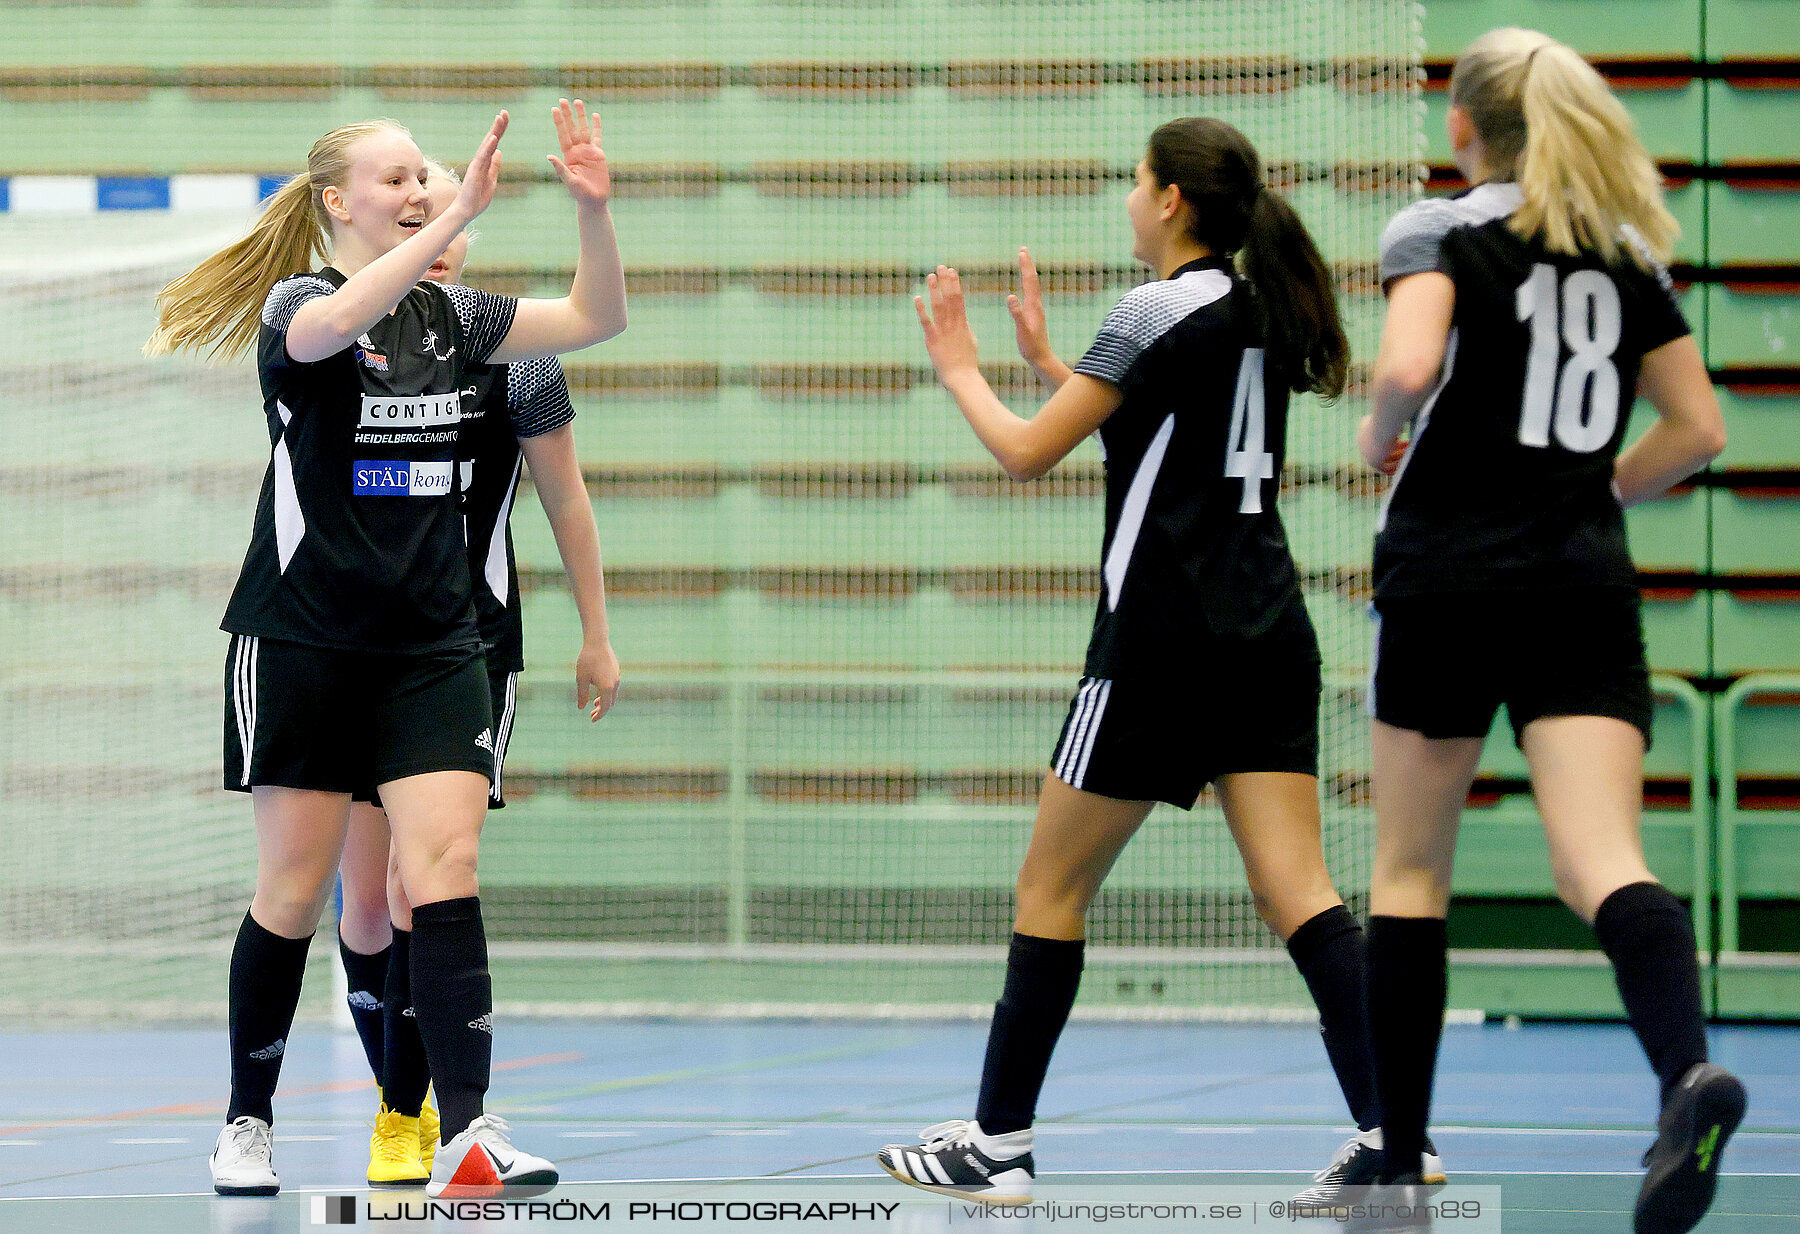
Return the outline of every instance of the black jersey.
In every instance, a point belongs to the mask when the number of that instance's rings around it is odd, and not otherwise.
[[[456,482],[456,452],[470,365],[490,355],[510,329],[517,301],[466,288],[420,283],[350,347],[314,363],[298,363],[287,355],[285,332],[302,304],[333,293],[346,279],[330,269],[279,281],[264,301],[258,363],[272,448],[243,569],[221,624],[229,632],[350,650],[423,652],[478,643],[466,549]]]
[[[1247,291],[1223,260],[1203,259],[1180,267],[1170,278],[1141,285],[1123,296],[1074,370],[1117,386],[1123,401],[1099,429],[1107,470],[1101,594],[1084,672],[1093,678],[1192,675],[1205,669],[1211,639],[1257,637],[1300,602],[1298,575],[1276,505],[1285,452],[1287,386],[1276,373],[1264,373],[1264,352]]]
[[[509,519],[524,460],[519,442],[559,429],[575,418],[561,365],[553,356],[502,366],[475,365],[469,376],[479,394],[466,412],[459,447],[469,552],[477,616],[490,670],[515,672],[523,670],[523,643],[516,566]]]
[[[1455,305],[1440,377],[1413,425],[1410,445],[1385,499],[1375,541],[1375,587],[1379,595],[1591,586],[1635,587],[1622,509],[1612,490],[1614,461],[1623,443],[1642,355],[1688,333],[1665,270],[1622,259],[1608,266],[1597,254],[1559,255],[1513,232],[1506,221],[1523,200],[1515,183],[1489,183],[1450,199],[1418,201],[1391,220],[1382,237],[1382,281],[1435,270],[1454,282]],[[1624,239],[1640,250],[1642,241],[1629,233]]]

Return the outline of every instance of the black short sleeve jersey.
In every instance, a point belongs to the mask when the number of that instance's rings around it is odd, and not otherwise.
[[[1192,675],[1205,671],[1208,639],[1256,637],[1299,600],[1298,575],[1276,505],[1285,454],[1287,387],[1275,373],[1264,373],[1264,351],[1245,287],[1222,260],[1202,259],[1125,294],[1074,371],[1116,385],[1123,401],[1100,429],[1106,473],[1102,587],[1084,672],[1097,677]]]
[[[1423,272],[1444,273],[1455,286],[1455,306],[1440,378],[1412,426],[1410,445],[1384,501],[1375,541],[1375,584],[1378,595],[1636,584],[1622,511],[1612,491],[1613,466],[1625,433],[1643,355],[1688,333],[1666,271],[1644,255],[1648,268],[1626,258],[1607,265],[1597,254],[1557,255],[1513,232],[1506,221],[1522,202],[1516,184],[1491,182],[1451,199],[1419,201],[1392,219],[1382,238],[1381,274],[1384,282]],[[1642,253],[1642,239],[1629,232],[1622,239]]]
[[[340,352],[313,363],[297,363],[286,352],[286,331],[300,307],[341,287],[345,276],[330,269],[281,280],[266,296],[258,345],[259,370],[273,455],[261,489],[249,548],[222,625],[229,632],[351,650],[423,652],[476,644],[477,636],[456,478],[457,448],[468,366],[489,354],[509,330],[517,301],[424,282],[411,289],[393,311]]]
[[[499,366],[478,365],[470,374],[479,393],[465,417],[459,451],[477,617],[490,668],[508,672],[523,670],[523,643],[516,564],[510,528],[510,515],[524,461],[519,442],[557,430],[575,418],[560,363],[553,357]]]

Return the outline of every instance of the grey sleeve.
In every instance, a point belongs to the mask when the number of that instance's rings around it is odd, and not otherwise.
[[[518,362],[508,366],[507,387],[507,406],[515,438],[522,440],[552,432],[571,422],[576,417],[568,394],[565,376],[559,361],[554,356]]]
[[[442,286],[459,320],[468,360],[474,363],[485,363],[504,340],[511,328],[517,309],[518,299],[455,284],[447,284]]]
[[[1151,283],[1129,291],[1108,314],[1093,343],[1073,368],[1073,372],[1090,376],[1116,386],[1122,386],[1130,370],[1144,350],[1172,325],[1161,320],[1165,314],[1157,314]]]
[[[1394,279],[1414,274],[1440,271],[1440,252],[1443,239],[1460,220],[1446,201],[1428,199],[1413,203],[1394,217],[1383,230],[1380,243],[1380,279],[1384,287]]]
[[[261,319],[263,324],[281,334],[285,334],[298,310],[310,300],[333,295],[336,288],[327,280],[309,275],[284,278],[269,290],[263,306]]]

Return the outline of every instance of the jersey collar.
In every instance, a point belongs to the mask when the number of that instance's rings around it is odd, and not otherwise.
[[[1209,255],[1191,261],[1176,268],[1168,277],[1172,280],[1190,272],[1212,269],[1221,270],[1229,274],[1234,268],[1229,256]]]

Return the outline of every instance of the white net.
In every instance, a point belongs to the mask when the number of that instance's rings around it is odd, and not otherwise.
[[[28,172],[116,172],[119,110],[160,109],[159,172],[292,170],[316,135],[345,120],[393,113],[435,157],[462,158],[499,105],[514,110],[504,195],[481,221],[468,282],[516,293],[554,294],[574,259],[570,206],[539,161],[554,98],[581,95],[600,111],[618,184],[614,212],[631,283],[631,329],[567,363],[606,560],[625,688],[614,714],[592,729],[568,702],[577,627],[546,524],[529,495],[516,508],[528,656],[502,811],[483,835],[483,890],[502,1011],[741,1010],[953,1014],[992,1002],[1034,801],[1084,650],[1098,576],[1101,470],[1091,445],[1030,486],[1006,482],[931,378],[909,298],[940,260],[964,271],[986,364],[1008,404],[1028,413],[1044,396],[1015,354],[1003,302],[1021,243],[1041,264],[1052,337],[1071,361],[1134,282],[1122,201],[1149,131],[1178,114],[1215,114],[1246,131],[1340,273],[1356,357],[1373,354],[1379,226],[1417,190],[1416,6],[1393,2],[696,3],[647,8],[551,4],[544,23],[604,21],[605,34],[573,54],[557,30],[458,4],[341,4],[310,10],[330,47],[289,56],[264,8],[207,0],[181,51],[133,10],[80,4],[12,10],[96,68],[32,69],[33,97],[6,104]],[[138,359],[156,288],[244,220],[180,210],[23,216],[0,218],[4,553],[0,587],[15,738],[0,755],[0,835],[7,847],[0,981],[12,1009],[220,1010],[226,948],[249,896],[254,848],[246,800],[218,789],[224,639],[215,626],[242,552],[267,446],[252,372]],[[1255,918],[1230,838],[1211,800],[1191,815],[1159,808],[1118,865],[1094,911],[1081,1014],[1278,1014],[1307,1004],[1281,950]],[[1367,655],[1363,584],[1373,499],[1348,444],[1359,395],[1331,407],[1295,400],[1283,505],[1328,664],[1322,773],[1329,864],[1346,893],[1366,886],[1369,825],[1359,692]],[[404,46],[371,47],[355,23],[401,16]]]

